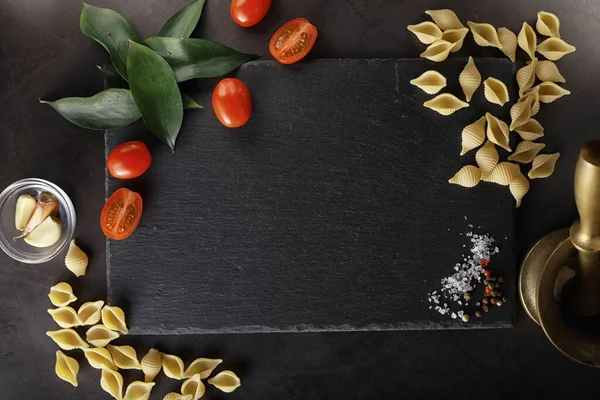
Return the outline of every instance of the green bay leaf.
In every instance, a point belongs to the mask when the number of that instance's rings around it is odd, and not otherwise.
[[[191,3],[174,14],[167,20],[156,36],[169,37],[190,38],[189,37],[197,25],[199,21],[206,0],[196,0]]]
[[[194,99],[187,95],[182,93],[182,97],[183,105],[184,109],[202,109],[205,107],[204,106],[197,103]]]

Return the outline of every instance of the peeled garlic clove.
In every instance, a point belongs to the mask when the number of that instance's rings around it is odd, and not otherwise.
[[[41,192],[39,196],[34,210],[26,226],[23,230],[23,234],[17,237],[18,238],[25,237],[37,227],[43,223],[48,217],[54,216],[58,213],[59,207],[58,201],[54,195],[48,192]]]
[[[29,245],[40,248],[52,246],[59,240],[62,233],[62,224],[61,220],[55,217],[49,216],[45,220],[29,233],[29,235],[24,239]]]
[[[36,206],[36,200],[32,196],[28,195],[21,195],[18,199],[16,205],[15,219],[15,223],[16,229],[22,231],[27,225],[32,216]]]

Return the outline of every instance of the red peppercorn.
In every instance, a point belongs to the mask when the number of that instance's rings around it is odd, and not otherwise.
[[[484,272],[484,274],[486,277],[491,275],[491,271],[487,269],[485,269]]]
[[[483,267],[486,267],[489,263],[489,261],[485,259],[481,259],[480,261],[480,265]]]

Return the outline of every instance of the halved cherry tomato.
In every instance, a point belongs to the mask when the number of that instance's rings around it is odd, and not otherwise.
[[[143,205],[141,196],[137,193],[124,188],[121,188],[114,192],[107,201],[102,211],[100,219],[101,226],[104,233],[107,237],[117,240],[122,240],[131,235],[137,226],[141,218]]]
[[[303,18],[297,18],[290,21],[280,28],[273,36],[269,46],[270,52],[274,59],[283,64],[292,64],[304,58],[311,50],[318,36],[318,32],[315,26]]]
[[[140,141],[130,141],[117,146],[109,155],[107,159],[106,165],[109,172],[113,177],[120,179],[131,179],[141,176],[150,166],[152,158],[146,145]]]
[[[250,117],[252,110],[252,99],[249,91],[245,84],[238,79],[232,78],[227,78],[220,81],[217,85],[212,96],[212,102],[214,111],[217,117],[222,124],[227,127],[232,128],[240,127],[246,123]]]
[[[234,22],[242,27],[250,27],[259,23],[267,14],[271,5],[271,0],[232,0],[230,10],[231,16]]]

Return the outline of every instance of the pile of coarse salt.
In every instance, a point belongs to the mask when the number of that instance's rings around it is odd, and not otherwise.
[[[454,267],[455,272],[451,275],[441,280],[441,289],[428,293],[428,300],[431,304],[429,309],[433,309],[443,315],[449,314],[453,319],[460,318],[464,315],[464,311],[460,310],[455,312],[451,311],[452,302],[460,308],[468,306],[468,302],[465,298],[465,293],[471,292],[476,284],[481,282],[484,268],[481,264],[488,265],[492,255],[499,253],[498,247],[494,246],[495,239],[486,234],[476,234],[469,231],[465,236],[470,238],[472,246],[468,255],[463,255],[463,263],[457,263]]]

